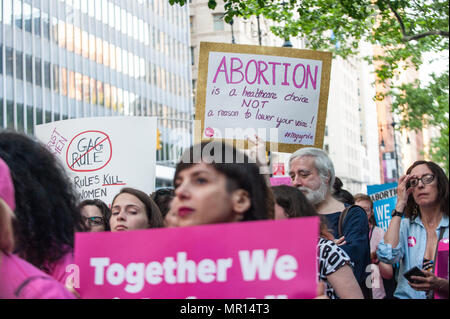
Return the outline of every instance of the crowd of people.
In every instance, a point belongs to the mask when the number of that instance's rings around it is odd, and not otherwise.
[[[365,194],[352,194],[345,190],[341,180],[336,177],[333,164],[326,152],[313,147],[302,148],[292,154],[289,160],[289,174],[293,185],[271,186],[267,176],[261,173],[261,161],[256,161],[230,144],[219,142],[203,142],[185,151],[176,167],[172,188],[159,189],[151,194],[132,188],[122,188],[109,205],[98,199],[80,201],[61,164],[41,143],[19,133],[2,131],[0,135],[0,298],[81,298],[68,280],[67,266],[74,264],[74,240],[76,232],[112,232],[165,227],[186,227],[198,225],[318,216],[320,221],[319,236],[317,246],[318,280],[326,287],[317,298],[366,299],[399,298],[433,298],[433,293],[448,297],[448,279],[435,276],[434,269],[438,241],[448,237],[448,178],[440,167],[431,161],[416,161],[399,180],[397,192],[398,200],[386,233],[375,223],[372,199]],[[419,267],[421,273],[408,280],[402,275],[414,266]],[[408,241],[412,234],[418,243],[412,247]],[[200,161],[196,161],[192,154],[204,154]]]

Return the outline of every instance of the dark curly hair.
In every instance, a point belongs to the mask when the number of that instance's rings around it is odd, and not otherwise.
[[[76,206],[77,196],[61,164],[45,146],[25,135],[10,131],[1,131],[0,136],[0,156],[9,166],[15,189],[16,204],[14,224],[15,242],[15,248],[14,252],[44,272],[50,272],[50,266],[74,248],[74,232],[86,230],[80,213]]]

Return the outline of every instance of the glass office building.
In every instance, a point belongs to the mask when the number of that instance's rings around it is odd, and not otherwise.
[[[157,163],[172,168],[178,159],[182,149],[190,145],[193,119],[189,25],[189,6],[170,6],[167,0],[0,0],[0,128],[13,128],[32,136],[34,125],[71,118],[124,115],[137,116],[157,116],[162,142],[162,149],[157,151]]]

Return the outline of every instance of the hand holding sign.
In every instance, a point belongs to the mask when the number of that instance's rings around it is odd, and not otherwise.
[[[256,160],[257,165],[262,166],[268,165],[267,164],[266,149],[265,145],[266,147],[265,141],[255,134],[253,138],[249,136],[247,140],[249,147],[247,154],[250,158]],[[249,146],[252,145],[251,147]]]

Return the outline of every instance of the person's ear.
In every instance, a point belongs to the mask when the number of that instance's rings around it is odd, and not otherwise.
[[[233,211],[239,216],[239,220],[243,219],[243,214],[250,209],[251,205],[251,200],[249,194],[246,190],[242,189],[236,189],[232,194],[231,198]]]

